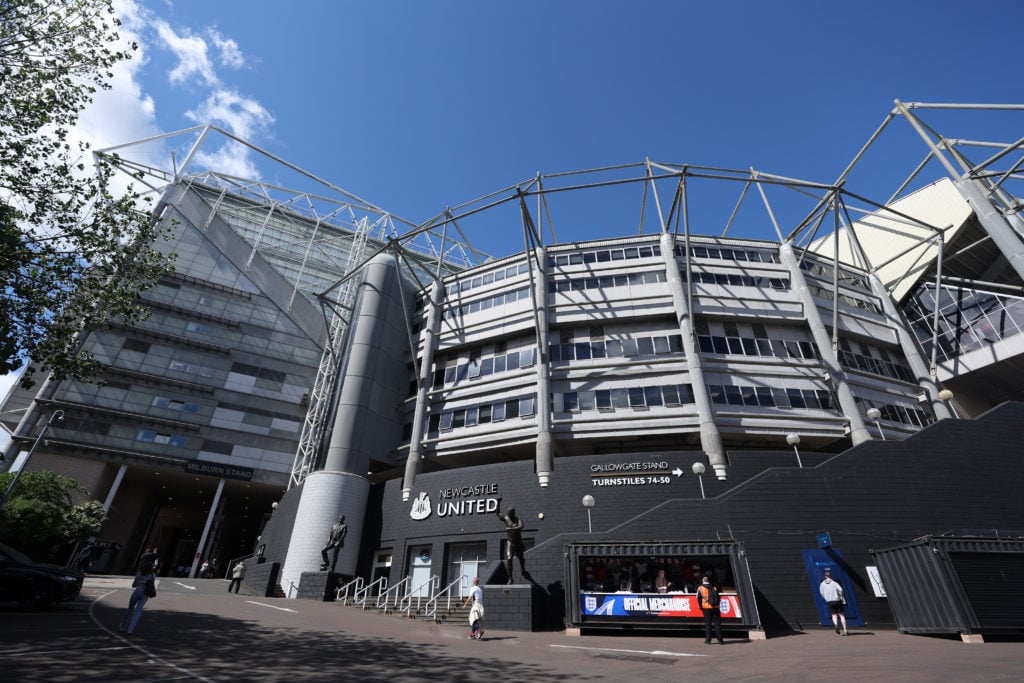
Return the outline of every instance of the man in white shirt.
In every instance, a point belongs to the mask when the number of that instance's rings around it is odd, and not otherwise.
[[[473,585],[463,607],[472,604],[469,614],[469,622],[472,628],[468,639],[473,639],[478,640],[482,638],[483,632],[481,621],[484,615],[484,609],[482,599],[483,594],[479,584],[479,577],[473,578]]]

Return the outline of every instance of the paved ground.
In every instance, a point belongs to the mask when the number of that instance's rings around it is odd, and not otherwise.
[[[812,681],[830,680],[921,681],[1020,681],[1024,673],[1024,641],[963,644],[961,640],[903,635],[890,630],[859,629],[844,639],[827,630],[759,641],[727,639],[725,646],[705,645],[700,637],[570,636],[560,633],[486,632],[482,641],[468,641],[466,628],[375,614],[331,603],[273,599],[226,593],[227,580],[160,579],[157,596],[148,603],[134,636],[125,636],[116,630],[130,591],[128,579],[89,577],[79,599],[44,612],[24,613],[0,606],[0,681],[130,681],[137,683],[164,681],[375,681],[428,683],[434,681],[612,681],[630,683],[689,680],[722,681]]]

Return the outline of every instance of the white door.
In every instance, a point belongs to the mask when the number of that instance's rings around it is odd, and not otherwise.
[[[432,546],[427,545],[410,548],[410,560],[408,593],[414,596],[429,597],[430,593],[428,582],[431,576],[431,567],[432,563],[431,556]]]

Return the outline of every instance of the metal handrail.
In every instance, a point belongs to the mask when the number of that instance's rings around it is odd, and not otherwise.
[[[407,593],[399,603],[397,611],[405,613],[408,618],[412,610],[412,603],[415,598],[417,612],[419,611],[423,597],[421,593],[423,588],[427,587],[427,599],[432,598],[440,580],[439,576],[431,575],[428,580]]]
[[[347,605],[350,591],[354,593],[359,591],[363,585],[363,577],[357,577],[342,586],[338,587],[335,600]],[[342,593],[344,593],[345,598],[342,598]]]
[[[387,577],[381,577],[375,581],[355,591],[353,595],[353,604],[358,604],[364,609],[366,609],[366,602],[372,588],[377,587],[379,590],[386,587],[387,583]]]
[[[407,576],[403,579],[389,588],[385,591],[377,595],[376,607],[379,609],[383,608],[386,613],[387,607],[391,598],[389,597],[392,592],[395,592],[394,600],[397,604],[399,600],[399,590],[403,587],[407,587],[411,579],[412,578]]]
[[[225,574],[224,578],[226,579],[231,578],[231,575],[233,568],[237,562],[249,559],[255,557],[256,553],[254,552],[229,560],[226,564]]]
[[[469,585],[469,576],[462,575],[457,579],[453,581],[440,591],[427,602],[423,609],[424,616],[434,618],[436,622],[439,602],[442,597],[447,597],[446,608],[447,612],[451,610],[452,592],[457,584],[462,588]],[[460,590],[460,593],[465,592]]]

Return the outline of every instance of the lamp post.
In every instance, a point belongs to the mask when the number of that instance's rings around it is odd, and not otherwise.
[[[880,423],[881,410],[873,406],[866,411],[866,416],[875,423],[882,440],[886,440],[886,437]]]
[[[8,486],[6,491],[0,501],[0,511],[12,495],[18,480],[27,467],[32,456],[43,441],[45,436],[52,424],[56,421],[62,421],[64,416],[64,411],[57,409],[51,416],[40,432],[15,475]]]
[[[959,416],[955,408],[952,404],[952,400],[954,396],[954,394],[951,390],[947,389],[943,389],[938,393],[938,397],[943,401],[948,404],[951,411],[952,411],[955,418],[959,419]]]
[[[786,437],[786,442],[793,447],[794,453],[795,451],[798,467],[802,468],[802,464],[799,452],[797,447],[801,440],[799,434],[795,433],[789,433]]]
[[[592,533],[591,512],[591,508],[593,508],[596,502],[593,496],[588,494],[582,497],[582,505],[586,508],[588,521],[588,533]]]
[[[698,476],[702,498],[702,500],[706,498],[704,489],[703,485],[702,476],[705,471],[705,467],[703,463],[699,462],[694,462],[691,468],[693,473]]]

